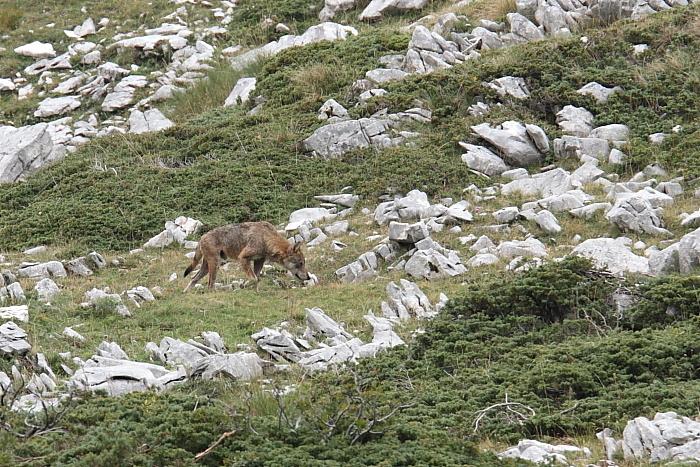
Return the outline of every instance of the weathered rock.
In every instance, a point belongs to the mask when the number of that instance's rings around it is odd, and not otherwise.
[[[21,180],[66,155],[65,145],[53,143],[50,125],[46,123],[40,123],[35,125],[16,128],[8,126],[0,126],[0,182],[12,182]]]
[[[595,129],[590,132],[589,136],[593,138],[600,138],[605,139],[609,141],[627,141],[630,131],[627,125],[619,124],[611,124],[595,128]]]
[[[496,221],[501,224],[505,224],[510,223],[514,221],[518,218],[519,213],[519,209],[516,207],[506,207],[492,213],[492,215]]]
[[[24,69],[25,73],[29,75],[37,75],[49,71],[63,70],[72,69],[72,65],[70,61],[70,53],[67,52],[54,58],[48,58],[42,59]]]
[[[13,91],[15,90],[17,86],[15,84],[11,79],[4,78],[0,78],[0,92],[4,92]]]
[[[535,238],[531,237],[523,241],[516,240],[508,241],[500,243],[496,249],[496,254],[499,258],[508,260],[519,256],[528,258],[535,257],[544,257],[548,255],[545,248],[544,244]]]
[[[584,449],[570,445],[553,445],[533,440],[524,440],[519,442],[517,446],[508,449],[502,452],[498,453],[499,458],[516,458],[540,464],[555,465],[561,463],[565,465],[570,464],[565,454],[572,453],[584,452]]]
[[[569,211],[573,216],[585,219],[591,219],[596,212],[603,210],[605,214],[612,208],[612,204],[608,202],[603,203],[595,203],[585,206],[577,208],[572,209]]]
[[[74,39],[81,39],[85,37],[96,33],[96,28],[94,22],[92,18],[87,18],[81,25],[77,26],[72,30],[64,30],[64,32],[69,38]]]
[[[376,69],[367,71],[365,77],[370,81],[377,84],[382,84],[391,81],[396,81],[404,79],[410,73],[397,69],[383,69],[379,68],[381,69]]]
[[[514,44],[525,42],[541,40],[545,38],[544,32],[527,18],[519,13],[508,13],[507,18],[511,28],[510,34],[502,36],[503,39]]]
[[[574,157],[580,160],[585,156],[589,156],[603,161],[608,159],[611,151],[609,141],[603,138],[579,137],[569,135],[565,135],[561,138],[555,139],[553,144],[555,155],[561,158]]]
[[[304,334],[306,338],[312,337],[317,339],[324,338],[334,339],[338,337],[346,338],[352,338],[352,335],[348,333],[335,321],[326,315],[323,310],[317,307],[310,308],[312,309],[306,308],[306,320],[307,328]]]
[[[134,362],[103,357],[95,355],[76,371],[69,381],[69,386],[84,391],[92,391],[105,390],[109,396],[118,396],[129,392],[154,390],[161,391],[186,380],[186,369],[179,365],[175,371],[168,370],[161,366],[148,363]]]
[[[594,81],[587,84],[581,88],[577,90],[577,93],[584,95],[588,95],[595,99],[599,103],[605,103],[610,96],[616,92],[622,92],[623,90],[618,85],[613,88],[609,88],[605,87]]]
[[[604,175],[604,171],[598,168],[597,164],[597,160],[585,162],[584,164],[571,174],[572,184],[577,187],[581,187],[585,185],[593,182]]]
[[[323,208],[303,208],[290,213],[289,222],[285,229],[287,231],[296,230],[301,224],[312,224],[315,222],[321,222],[334,219],[337,215],[329,209]]]
[[[224,105],[226,107],[237,105],[239,103],[244,103],[248,101],[250,96],[250,93],[254,91],[256,87],[256,77],[249,77],[247,78],[240,78],[237,82],[232,91],[226,99]]]
[[[578,245],[572,252],[572,254],[586,257],[592,260],[597,267],[606,268],[611,272],[615,274],[622,274],[626,272],[644,274],[650,274],[649,260],[633,253],[627,245],[626,239],[598,238],[587,240]]]
[[[400,279],[399,284],[390,281],[386,288],[387,296],[387,301],[381,303],[382,312],[383,316],[390,319],[395,318],[405,321],[414,318],[423,319],[432,318],[436,313],[427,297],[416,284],[405,279]]]
[[[202,225],[201,221],[184,216],[180,216],[173,221],[167,221],[165,224],[165,230],[148,241],[142,246],[145,248],[163,248],[171,244],[175,241],[181,244],[185,243],[188,236],[198,231]]]
[[[340,104],[334,99],[329,99],[323,104],[319,110],[318,118],[321,120],[326,120],[331,119],[335,117],[335,120],[349,119],[349,115],[347,109]]]
[[[675,243],[662,250],[652,253],[649,258],[650,273],[655,276],[669,274],[680,271],[680,264],[679,253],[680,243]]]
[[[424,8],[429,2],[429,0],[372,0],[362,12],[357,19],[363,21],[375,21],[387,14],[395,11],[412,10],[419,10]]]
[[[283,36],[277,41],[271,42],[262,47],[257,48],[231,58],[233,68],[239,70],[263,57],[270,57],[287,48],[295,46],[302,46],[307,44],[324,40],[334,41],[335,40],[344,40],[348,34],[358,35],[357,30],[352,27],[330,22],[325,22],[308,28],[301,36],[289,35]]]
[[[403,223],[392,221],[389,225],[389,240],[401,243],[406,243],[413,244],[428,237],[429,233],[428,229],[425,223],[421,221],[413,224]]]
[[[0,302],[4,301],[5,299],[9,297],[10,301],[18,302],[22,302],[26,300],[23,290],[19,282],[13,282],[8,285],[4,287],[0,287]]]
[[[29,321],[29,314],[28,305],[15,305],[17,306],[0,307],[0,319],[6,320],[13,319],[25,322],[25,323]]]
[[[127,76],[131,73],[130,70],[121,67],[115,63],[111,62],[107,62],[97,67],[97,71],[98,75],[104,78],[108,82],[116,81],[121,78]]]
[[[496,255],[489,253],[479,253],[474,256],[467,261],[466,266],[471,268],[491,265],[500,262],[500,259]]]
[[[62,333],[63,336],[75,342],[83,342],[85,341],[85,337],[70,327],[65,327]]]
[[[557,123],[563,132],[564,132],[577,137],[588,137],[593,129],[594,115],[584,108],[567,105],[562,110],[557,113],[556,118]]]
[[[614,225],[623,232],[631,231],[638,232],[643,232],[654,235],[667,236],[671,237],[673,234],[662,227],[663,223],[658,217],[654,208],[649,200],[642,197],[626,197],[617,201],[611,210],[606,213],[606,218]]]
[[[259,348],[269,353],[275,360],[280,360],[296,362],[301,358],[301,351],[294,341],[293,337],[287,330],[278,331],[265,327],[259,332],[252,335],[251,337]]]
[[[56,53],[54,49],[52,44],[48,43],[42,43],[38,41],[34,41],[34,42],[20,46],[14,49],[14,52],[19,55],[28,56],[35,59],[50,58],[56,57]]]
[[[447,257],[440,252],[434,249],[420,250],[413,254],[410,259],[406,262],[405,267],[406,273],[412,277],[433,280],[443,277],[453,277],[466,272],[466,267],[457,259]]]
[[[31,351],[31,346],[27,341],[28,334],[14,322],[10,321],[0,326],[0,355],[25,355]]]
[[[66,271],[72,275],[87,276],[94,274],[94,273],[90,268],[87,259],[84,257],[80,257],[66,262],[64,264]]]
[[[515,121],[507,121],[502,124],[494,128],[490,123],[484,123],[472,126],[471,129],[481,137],[485,139],[502,151],[505,159],[507,162],[517,166],[525,166],[534,164],[540,161],[543,157],[543,155],[528,131],[525,125]]]
[[[271,364],[263,360],[256,353],[242,352],[238,352],[234,354],[216,355],[209,355],[200,359],[194,364],[190,370],[190,378],[195,379],[214,379],[222,376],[236,380],[247,381],[259,377],[263,375],[263,368]]]
[[[536,205],[554,212],[570,211],[571,210],[583,207],[588,202],[594,199],[594,197],[580,190],[571,190],[559,195],[555,195],[544,198],[537,201]],[[524,210],[530,207],[530,203],[523,204],[523,210]]]
[[[538,195],[546,197],[565,193],[573,188],[570,174],[560,168],[533,175],[528,178],[514,180],[503,186],[501,191],[503,195],[509,195],[513,193],[519,192],[525,195]]]
[[[496,91],[499,96],[503,97],[509,95],[517,99],[528,99],[530,92],[523,78],[517,77],[507,76],[496,79],[488,83],[482,83],[486,86]]]
[[[128,356],[120,347],[116,342],[109,343],[104,341],[97,347],[97,355],[111,359],[120,360],[129,360]]]
[[[336,204],[345,207],[352,208],[360,199],[359,195],[356,195],[348,193],[342,193],[344,194],[332,195],[321,195],[315,196],[313,198],[321,201]]]
[[[42,302],[46,302],[50,301],[60,294],[60,290],[54,281],[48,278],[45,278],[38,281],[35,285],[34,290],[36,291],[38,300]]]
[[[57,277],[67,277],[67,272],[62,263],[55,261],[51,261],[44,263],[22,263],[16,274],[21,278],[38,279],[42,279],[50,276]]]
[[[360,356],[364,356],[363,353],[366,353],[368,347],[372,346],[376,348],[392,348],[399,345],[404,345],[405,343],[393,330],[393,324],[391,320],[385,317],[375,317],[371,310],[363,317],[370,323],[373,328],[373,340],[371,344],[363,346],[359,349]],[[376,349],[370,350],[371,356],[376,355]]]
[[[355,8],[355,0],[325,0],[324,5],[318,16],[319,20],[324,21],[328,21],[334,18],[336,13],[340,11],[346,11]]]
[[[309,137],[302,141],[302,148],[306,151],[327,159],[339,157],[349,151],[368,147],[373,144],[373,139],[386,132],[392,125],[391,121],[375,118],[362,118],[358,120],[350,120],[329,124],[318,129]]]
[[[543,210],[538,212],[534,220],[543,231],[548,234],[555,234],[560,233],[562,229],[558,222],[556,218],[549,210]]]
[[[133,110],[130,115],[128,120],[129,128],[129,132],[138,134],[146,132],[151,132],[158,131],[169,128],[175,124],[169,119],[158,109],[150,109],[143,112],[137,110]]]
[[[467,164],[469,168],[485,174],[489,176],[499,175],[509,169],[508,165],[502,159],[487,148],[466,143],[460,142],[460,146],[468,151],[461,156],[462,161]]]
[[[200,359],[214,353],[213,349],[208,349],[204,346],[193,341],[184,342],[170,337],[166,337],[162,339],[157,350],[150,346],[153,352],[151,356],[169,365],[182,365],[186,368],[189,368],[196,364]]]

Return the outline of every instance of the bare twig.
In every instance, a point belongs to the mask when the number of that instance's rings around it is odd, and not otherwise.
[[[217,441],[212,445],[205,450],[195,456],[194,461],[197,462],[202,458],[207,455],[219,444],[224,440],[238,431],[234,429],[228,432],[223,433]]]
[[[573,406],[560,412],[559,414],[562,415],[571,412],[575,410],[580,406],[580,402],[577,401]]]
[[[476,418],[474,422],[474,433],[478,432],[479,424],[489,411],[502,408],[517,415],[517,421],[521,426],[525,420],[536,415],[536,412],[530,407],[518,402],[508,402],[508,396],[506,394],[504,403],[495,404],[479,411],[475,412]],[[525,409],[532,414],[528,416],[521,412],[515,410],[515,407]]]

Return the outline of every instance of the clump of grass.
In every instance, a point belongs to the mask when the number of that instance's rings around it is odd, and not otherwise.
[[[264,63],[265,59],[259,59],[241,70],[235,69],[226,61],[216,62],[208,73],[206,78],[197,82],[182,93],[176,93],[169,103],[169,108],[166,112],[170,118],[179,123],[184,122],[193,117],[222,106],[239,79],[250,76],[255,76]]]
[[[21,21],[23,14],[21,10],[15,8],[9,7],[4,8],[0,9],[0,32],[7,32],[16,29],[19,25]]]

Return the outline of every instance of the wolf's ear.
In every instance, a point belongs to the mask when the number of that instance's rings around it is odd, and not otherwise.
[[[290,253],[294,254],[296,253],[300,253],[302,244],[299,242],[292,244],[291,248],[290,249]]]

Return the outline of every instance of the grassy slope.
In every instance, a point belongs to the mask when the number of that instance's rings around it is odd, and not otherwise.
[[[462,167],[456,142],[470,139],[468,126],[482,121],[465,114],[477,94],[496,101],[479,83],[510,74],[527,78],[533,97],[486,117],[496,123],[513,118],[543,125],[551,137],[557,134],[553,115],[562,104],[583,105],[595,113],[599,124],[628,122],[635,136],[625,150],[632,156],[629,171],[657,160],[690,176],[699,175],[693,142],[697,139],[697,47],[700,34],[697,7],[690,7],[588,33],[586,46],[575,36],[484,54],[483,59],[425,77],[414,77],[388,87],[392,93],[364,109],[351,110],[358,117],[383,107],[401,112],[419,98],[434,111],[434,123],[415,127],[424,134],[416,148],[358,152],[338,161],[319,161],[298,153],[298,143],[320,125],[314,112],[329,96],[348,104],[347,85],[378,64],[379,55],[404,51],[409,37],[394,32],[391,22],[363,30],[358,38],[288,50],[262,65],[258,89],[269,101],[261,116],[246,117],[243,109],[213,110],[157,135],[125,136],[97,140],[24,183],[0,186],[0,247],[11,261],[24,259],[16,250],[42,243],[54,246],[43,259],[63,259],[96,248],[123,264],[88,278],[73,278],[63,282],[63,297],[43,309],[29,293],[32,320],[27,327],[36,351],[46,352],[55,368],[67,344],[56,337],[65,325],[74,325],[88,340],[71,348],[73,353],[87,359],[105,335],[120,344],[132,358],[143,359],[144,342],[170,336],[188,340],[202,331],[217,330],[230,346],[248,340],[249,333],[284,321],[303,326],[304,307],[319,306],[367,339],[367,328],[360,316],[370,308],[376,311],[385,295],[383,282],[350,286],[332,283],[333,271],[372,246],[357,239],[373,233],[364,216],[353,216],[351,226],[361,237],[341,237],[350,247],[338,254],[325,245],[308,254],[310,267],[325,283],[310,290],[280,288],[265,277],[260,295],[250,291],[179,294],[184,281],[168,282],[167,277],[188,264],[177,248],[130,257],[123,252],[162,230],[162,222],[183,214],[203,220],[207,227],[238,220],[263,219],[282,222],[290,210],[314,204],[311,196],[353,185],[369,207],[388,186],[425,189],[433,196],[456,196],[470,183],[485,184]],[[36,464],[73,463],[77,465],[190,464],[193,455],[215,442],[219,434],[234,428],[239,431],[205,462],[247,465],[312,464],[377,465],[399,450],[405,454],[396,463],[434,465],[457,463],[495,465],[496,460],[476,454],[474,442],[515,440],[523,436],[588,437],[603,426],[621,427],[629,417],[673,409],[690,416],[697,410],[695,380],[695,320],[659,327],[641,319],[647,329],[610,329],[583,319],[555,325],[539,317],[544,306],[502,301],[513,278],[496,268],[471,272],[455,280],[420,285],[434,302],[441,291],[454,299],[453,308],[410,348],[359,366],[363,400],[376,401],[381,414],[401,403],[417,403],[394,420],[401,425],[382,436],[370,436],[360,450],[340,434],[320,443],[327,430],[322,423],[355,390],[351,376],[318,375],[310,379],[292,373],[288,382],[312,383],[286,400],[288,410],[310,421],[294,433],[278,426],[279,406],[261,387],[224,382],[191,384],[169,395],[133,395],[120,402],[101,399],[74,409],[62,425],[69,432],[22,442],[2,431],[0,461],[37,457]],[[163,294],[128,320],[81,309],[84,291],[106,285],[117,292],[135,285],[162,286]],[[505,394],[534,408],[539,415],[522,426],[487,416],[478,435],[472,435],[473,412],[504,400]],[[603,106],[575,93],[576,89],[592,80],[626,89]],[[605,222],[564,219],[565,232],[547,245],[564,244],[577,231],[615,234]],[[652,148],[644,139],[649,132],[669,131],[679,123],[684,128],[660,148]],[[536,277],[513,284],[517,293],[541,290]],[[573,308],[588,311],[605,304],[594,296]],[[629,45],[648,42],[651,51],[633,58]],[[695,209],[688,195],[666,212]],[[696,314],[697,300],[686,296],[688,315]],[[675,298],[696,287],[693,282],[672,293]],[[572,310],[571,296],[564,306],[555,300],[554,310]],[[198,415],[191,405],[195,395],[203,410]],[[514,310],[514,316],[493,314],[493,310]],[[236,268],[221,279],[241,278]],[[565,415],[559,413],[579,402],[581,407]],[[397,274],[382,270],[382,276],[395,281]],[[654,306],[638,313],[656,317]],[[441,243],[459,249],[447,235]],[[286,275],[268,274],[289,285]],[[652,293],[652,304],[668,304]]]

